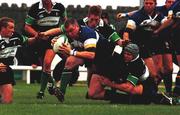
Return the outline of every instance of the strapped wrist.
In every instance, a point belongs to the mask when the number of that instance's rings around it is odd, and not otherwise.
[[[74,49],[70,51],[70,55],[72,56],[76,56],[77,52],[75,49]]]

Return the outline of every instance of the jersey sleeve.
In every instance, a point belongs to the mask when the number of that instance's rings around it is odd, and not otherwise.
[[[28,37],[27,37],[23,35],[21,35],[17,33],[15,33],[15,37],[16,36],[19,38],[21,45],[27,45],[28,43]]]
[[[36,13],[38,9],[37,10],[38,6],[37,8],[37,4],[38,3],[34,4],[31,6],[25,19],[25,24],[32,25],[34,25],[36,20],[36,14],[38,13]]]
[[[117,32],[113,29],[112,28],[112,27],[106,24],[105,23],[103,27],[102,27],[104,31],[102,32],[103,36],[109,40],[110,41],[115,42],[119,40],[120,39],[121,39]],[[100,33],[101,33],[101,32],[100,31]]]
[[[88,51],[95,51],[96,47],[97,41],[99,38],[97,37],[99,37],[98,33],[90,29],[85,29],[84,32],[83,38],[85,39],[83,45],[84,45],[84,49]]]
[[[61,13],[60,17],[63,22],[64,22],[65,17],[67,17],[67,12],[65,7],[63,7],[65,6],[60,3],[57,3],[57,6],[60,11],[60,15]]]

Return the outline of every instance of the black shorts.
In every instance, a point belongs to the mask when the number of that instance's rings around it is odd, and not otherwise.
[[[6,72],[0,72],[0,85],[9,84],[10,84],[14,85],[15,83],[13,70],[9,67],[8,67]]]
[[[151,46],[153,46],[152,49],[152,55],[163,54],[172,53],[172,45],[171,41],[170,41],[157,40],[153,42],[155,43]]]
[[[173,34],[173,45],[176,55],[180,55],[180,43],[179,45],[180,41],[180,26],[178,29],[174,29]]]
[[[52,49],[51,42],[52,38],[47,39],[49,40],[40,40],[42,39],[38,40],[35,44],[33,44],[34,49],[36,49],[36,50],[40,56],[44,56],[46,50],[48,49]]]
[[[151,47],[148,46],[150,45],[142,44],[138,44],[140,52],[140,57],[144,59],[151,57],[152,57],[152,51]]]
[[[152,50],[152,54],[154,55],[159,54],[163,54],[172,53],[173,48],[172,47],[171,35],[171,31],[170,28],[166,28],[168,29],[165,29],[161,32],[160,32],[159,36],[156,37],[152,39],[152,47],[153,45]]]

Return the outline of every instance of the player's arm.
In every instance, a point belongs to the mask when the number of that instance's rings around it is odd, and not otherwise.
[[[72,48],[68,45],[64,44],[59,48],[60,52],[64,53],[70,56],[73,56],[86,59],[94,59],[95,55],[96,41],[96,39],[91,39],[89,43],[88,40],[84,45],[84,49],[86,50],[82,51],[79,51],[74,49],[70,49]]]
[[[135,86],[131,84],[131,83],[127,81],[126,83],[118,84],[114,83],[113,85],[112,83],[112,87],[118,89],[118,90],[126,92],[132,94],[142,94],[143,90],[143,86],[141,85],[139,85]]]
[[[135,21],[134,21],[130,19],[131,20],[128,20],[125,31],[124,30],[123,36],[123,40],[125,40],[127,42],[131,41],[130,40],[130,34],[136,29],[136,25]]]
[[[130,74],[129,74],[126,82],[122,83],[116,83],[112,82],[109,80],[105,78],[103,79],[103,83],[108,86],[116,89],[122,91],[132,94],[142,94],[143,90],[143,86],[141,85],[136,85],[138,81],[138,78]]]
[[[17,33],[17,35],[20,40],[23,46],[24,45],[30,45],[36,42],[39,38],[36,36],[37,37],[32,37],[28,38],[27,36],[21,35]]]
[[[130,12],[124,13],[118,13],[116,16],[117,19],[119,19],[132,16],[133,14],[137,12],[137,10],[135,10]]]
[[[0,72],[6,72],[7,66],[4,64],[0,62]]]
[[[174,22],[172,18],[170,19],[168,19],[162,23],[160,27],[153,32],[156,34],[160,32],[164,29],[173,24]]]
[[[59,27],[50,29],[44,32],[40,32],[38,35],[39,37],[43,39],[44,38],[48,38],[48,36],[52,36],[62,34],[65,30],[64,29],[64,25],[63,24]]]
[[[38,33],[31,25],[25,24],[24,30],[31,36],[34,37],[38,35]]]
[[[93,60],[95,56],[95,52],[85,51],[75,51],[76,53],[75,52],[74,56],[87,59],[92,59]]]

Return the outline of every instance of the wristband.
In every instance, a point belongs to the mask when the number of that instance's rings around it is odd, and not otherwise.
[[[72,56],[76,56],[77,52],[78,51],[74,51],[76,50],[74,49],[70,51],[70,55]]]
[[[77,55],[77,51],[74,51],[73,56],[76,56]]]

